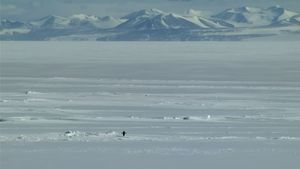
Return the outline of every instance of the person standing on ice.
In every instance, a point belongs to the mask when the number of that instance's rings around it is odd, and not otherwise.
[[[123,137],[127,134],[126,131],[123,131],[122,133]]]

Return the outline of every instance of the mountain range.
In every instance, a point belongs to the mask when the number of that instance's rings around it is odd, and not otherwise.
[[[136,40],[155,40],[159,41],[164,40],[166,41],[171,40],[243,40],[243,39],[277,35],[284,34],[299,34],[300,30],[300,14],[286,9],[279,6],[274,6],[267,8],[261,8],[244,6],[243,7],[227,9],[219,13],[210,16],[206,15],[201,11],[193,10],[188,10],[185,14],[181,15],[173,13],[169,13],[156,9],[145,9],[134,12],[120,18],[115,18],[110,16],[100,17],[92,15],[80,14],[73,15],[68,17],[64,17],[52,15],[28,22],[14,21],[6,19],[1,19],[0,30],[0,40],[93,40],[108,41],[123,40],[127,41]]]

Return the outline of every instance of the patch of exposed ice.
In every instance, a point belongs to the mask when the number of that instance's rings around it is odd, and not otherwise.
[[[48,101],[48,99],[36,98],[30,98],[28,99],[24,99],[25,104],[27,102],[43,102]]]
[[[9,100],[3,99],[5,100],[1,100],[0,102],[5,103],[9,102]]]
[[[35,91],[31,91],[29,90],[24,93],[27,95],[34,95],[43,94],[43,93]]]

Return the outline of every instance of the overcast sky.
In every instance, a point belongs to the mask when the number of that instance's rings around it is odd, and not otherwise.
[[[117,17],[121,16],[133,11],[146,8],[157,8],[169,12],[173,12],[181,14],[188,9],[194,9],[206,11],[212,11],[217,12],[224,9],[241,6],[245,6],[266,7],[274,5],[280,5],[284,7],[300,13],[300,0],[0,0],[1,5],[0,10],[1,18],[5,18],[19,20],[25,20],[36,19],[50,14],[64,16],[81,13],[90,14],[101,16],[109,15]]]

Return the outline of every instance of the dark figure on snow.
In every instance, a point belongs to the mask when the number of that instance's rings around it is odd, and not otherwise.
[[[123,131],[122,133],[123,137],[127,134],[126,131]]]

